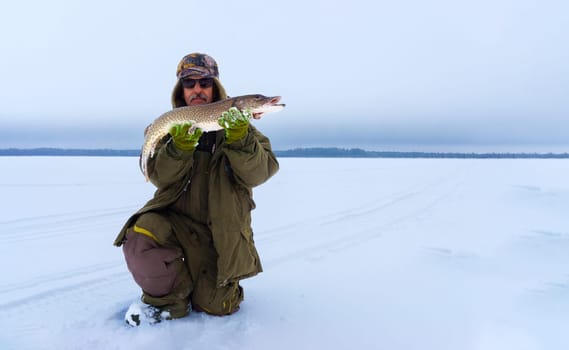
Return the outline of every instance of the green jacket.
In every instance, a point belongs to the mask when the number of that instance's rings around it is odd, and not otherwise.
[[[217,267],[217,285],[221,287],[244,278],[253,276],[262,271],[260,260],[254,244],[251,223],[251,210],[256,207],[252,197],[252,188],[265,182],[278,171],[279,164],[271,149],[270,140],[250,124],[248,135],[243,139],[227,145],[224,141],[223,130],[217,132],[216,145],[207,165],[207,178],[198,179],[208,184],[207,203],[187,203],[208,208],[206,226],[211,234],[214,246],[218,254]],[[155,210],[163,210],[172,206],[194,180],[191,175],[197,151],[186,152],[177,150],[169,141],[171,137],[167,136],[159,143],[154,157],[149,159],[148,168],[150,180],[157,188],[153,198],[147,202],[145,206],[128,219],[114,242],[116,246],[122,245],[128,228],[132,226],[141,214]]]

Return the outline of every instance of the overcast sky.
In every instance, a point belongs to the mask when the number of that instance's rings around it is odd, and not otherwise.
[[[392,147],[402,149],[474,145],[485,147],[512,145],[569,152],[569,2],[562,0],[403,0],[397,1],[365,0],[294,0],[273,2],[265,0],[215,1],[140,0],[136,1],[8,0],[0,4],[0,147],[26,147],[139,148],[144,127],[169,108],[177,63],[187,52],[207,52],[218,61],[221,79],[230,95],[253,93],[282,96],[287,109],[255,123],[270,138],[277,149],[301,146],[362,146],[369,148]]]

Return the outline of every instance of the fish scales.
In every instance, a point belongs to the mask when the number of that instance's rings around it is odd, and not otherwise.
[[[172,126],[185,123],[193,123],[191,131],[195,128],[200,128],[206,132],[218,130],[224,128],[218,124],[218,118],[231,107],[235,107],[241,110],[249,109],[254,115],[257,120],[262,114],[281,110],[286,105],[278,103],[280,96],[272,97],[268,97],[258,94],[256,95],[249,95],[239,96],[212,103],[200,105],[180,107],[167,112],[156,118],[152,124],[148,126],[145,132],[145,140],[142,148],[141,161],[141,167],[147,181],[149,180],[147,167],[148,159],[153,157],[156,146],[161,139],[168,134]]]

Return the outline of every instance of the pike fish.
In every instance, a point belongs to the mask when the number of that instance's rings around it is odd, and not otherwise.
[[[149,178],[147,166],[148,159],[153,157],[156,146],[163,137],[168,134],[170,129],[173,125],[191,122],[193,124],[189,132],[193,132],[196,128],[200,128],[205,132],[219,130],[224,128],[218,124],[218,118],[231,107],[235,107],[242,111],[247,110],[251,111],[254,119],[260,119],[264,113],[276,112],[282,110],[286,104],[279,104],[280,96],[269,97],[257,94],[233,97],[213,103],[175,108],[163,114],[156,119],[145,129],[145,140],[142,148],[141,161],[141,167],[147,182]]]

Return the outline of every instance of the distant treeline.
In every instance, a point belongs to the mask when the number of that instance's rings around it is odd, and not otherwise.
[[[287,157],[317,158],[322,157],[331,158],[335,157],[344,158],[569,158],[569,153],[472,153],[450,152],[410,152],[388,151],[368,151],[357,148],[346,149],[340,148],[298,148],[284,151],[276,151],[277,156]]]
[[[8,149],[0,149],[0,156],[140,156],[140,150],[127,150],[105,149],[74,149],[52,148],[45,148],[23,149],[12,148]]]
[[[472,153],[450,152],[409,152],[387,151],[368,151],[357,148],[346,149],[345,148],[301,148],[279,151],[274,152],[279,157],[318,158],[456,158],[474,158],[478,159],[493,158],[503,159],[524,158],[558,159],[569,158],[569,153]],[[140,156],[140,150],[93,149],[71,149],[49,148],[21,149],[12,148],[8,149],[0,149],[0,156],[130,156]]]

